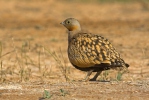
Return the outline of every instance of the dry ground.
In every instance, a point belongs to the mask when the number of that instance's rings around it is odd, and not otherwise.
[[[53,95],[49,100],[135,100],[145,100],[149,99],[149,28],[149,4],[143,1],[123,3],[109,3],[89,2],[91,3],[83,2],[76,2],[70,1],[68,2],[60,0],[55,1],[53,0],[21,0],[23,1],[15,0],[0,0],[0,63],[0,100],[23,100],[43,100],[44,89],[48,91],[49,95]],[[125,73],[122,77],[121,81],[117,81],[118,72],[112,70],[102,73],[97,82],[78,82],[85,76],[84,72],[79,71],[72,67],[67,57],[67,36],[66,29],[58,23],[69,17],[77,18],[81,22],[83,29],[93,33],[99,34],[109,39],[121,54],[125,61],[130,64],[129,73]],[[101,82],[101,80],[110,80],[110,82]],[[67,83],[66,78],[68,78]]]

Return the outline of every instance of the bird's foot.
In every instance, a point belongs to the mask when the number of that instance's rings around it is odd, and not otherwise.
[[[88,81],[97,81],[95,80],[97,79],[93,78]]]

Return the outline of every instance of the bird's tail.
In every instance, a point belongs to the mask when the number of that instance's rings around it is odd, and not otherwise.
[[[129,64],[125,63],[125,65],[128,69],[129,65]]]
[[[123,59],[119,58],[120,59],[116,59],[115,62],[112,62],[111,65],[113,69],[116,69],[121,71],[122,70],[127,70],[129,66],[129,64],[125,63],[125,61]]]

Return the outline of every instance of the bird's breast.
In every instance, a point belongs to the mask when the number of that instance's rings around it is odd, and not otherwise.
[[[91,53],[87,52],[86,51],[84,48],[86,48],[81,46],[77,44],[74,45],[70,44],[69,43],[68,50],[68,56],[71,63],[77,66],[82,68],[91,67],[95,65],[96,64],[94,60],[96,57],[95,56],[91,56]],[[90,48],[88,48],[88,50],[89,52]]]

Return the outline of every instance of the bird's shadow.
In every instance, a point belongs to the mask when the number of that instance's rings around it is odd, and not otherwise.
[[[74,81],[75,82],[110,82],[112,81],[104,80],[91,80],[91,79],[87,81],[82,80]]]

